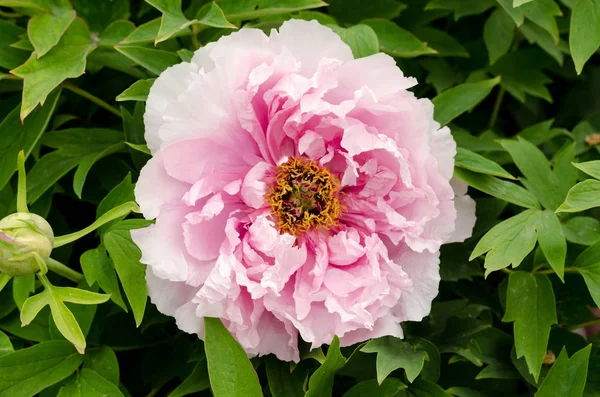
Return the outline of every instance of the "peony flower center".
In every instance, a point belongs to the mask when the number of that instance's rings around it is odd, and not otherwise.
[[[290,158],[287,162],[277,167],[276,172],[276,182],[268,191],[266,198],[271,208],[271,212],[277,219],[277,226],[280,232],[298,236],[311,229],[326,229],[338,225],[337,220],[341,214],[341,207],[339,197],[339,181],[328,169],[320,166],[315,161],[299,158]]]

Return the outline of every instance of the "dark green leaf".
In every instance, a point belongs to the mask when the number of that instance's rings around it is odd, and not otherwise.
[[[84,368],[74,377],[67,381],[60,391],[57,397],[122,397],[123,395],[116,385],[115,385],[94,371],[89,369]]]
[[[9,46],[19,40],[19,36],[25,34],[25,30],[17,25],[4,20],[0,20],[0,67],[8,69],[16,68],[27,60],[29,53],[26,51]]]
[[[409,382],[413,382],[423,368],[427,355],[424,351],[417,350],[415,347],[397,338],[390,336],[380,338],[371,340],[361,351],[368,353],[377,353],[377,380],[380,385],[385,380],[390,373],[397,369],[402,368],[406,371],[406,375]]]
[[[538,228],[538,238],[539,244],[547,260],[560,279],[564,281],[564,269],[567,251],[567,244],[563,233],[561,224],[557,216],[552,211],[546,210],[541,213],[540,219],[541,221]]]
[[[304,397],[327,397],[332,395],[332,393],[335,373],[345,365],[346,360],[340,351],[340,343],[339,339],[336,335],[328,349],[326,358],[324,362],[312,375],[309,380],[308,386],[308,390]]]
[[[169,395],[169,397],[181,397],[208,389],[210,386],[207,363],[207,359],[203,358],[197,362],[191,374],[174,390]],[[288,397],[295,397],[291,393]],[[273,397],[279,397],[275,393]]]
[[[586,382],[590,353],[592,344],[577,352],[569,359],[565,348],[563,348],[557,360],[552,367],[534,397],[551,397],[555,396],[568,397],[581,397],[583,393]]]
[[[600,46],[600,0],[578,0],[575,4],[571,17],[570,27],[569,44],[576,70],[580,75],[584,65],[588,60]]]
[[[129,0],[112,0],[108,1],[86,0],[72,0],[73,6],[77,12],[77,15],[85,20],[88,24],[91,31],[97,34],[104,31],[112,22],[121,19],[127,19],[130,17],[129,4]]]
[[[489,55],[490,64],[494,64],[498,59],[508,52],[512,44],[515,32],[515,23],[507,13],[501,9],[496,9],[491,15],[486,22],[484,29],[484,39]]]
[[[104,378],[112,383],[116,386],[118,386],[120,377],[119,368],[119,364],[115,352],[107,346],[99,346],[101,347],[88,349],[84,358],[83,367],[94,371]]]
[[[421,41],[411,33],[401,28],[393,22],[382,19],[369,19],[362,22],[374,30],[378,38],[380,50],[389,54],[395,57],[405,57],[409,58],[427,54],[434,54],[436,51],[428,47]]]
[[[342,23],[355,24],[365,19],[372,18],[392,19],[400,14],[401,10],[406,7],[402,3],[392,0],[377,0],[366,2],[359,0],[330,0],[328,10],[329,13]]]
[[[0,332],[0,357],[1,357],[9,353],[14,352],[14,349],[10,340],[8,336],[1,331]]]
[[[502,178],[517,179],[496,163],[476,153],[459,147],[455,157],[455,165],[458,167],[464,168],[477,173],[501,177]]]
[[[420,27],[413,30],[413,33],[430,48],[437,52],[437,55],[448,57],[469,57],[469,52],[453,37],[444,31],[429,27]]]
[[[284,362],[279,360],[274,357],[269,357],[266,362],[266,370],[270,392],[275,397],[303,397],[304,393],[303,386],[307,376],[301,371],[297,369],[293,372],[290,363]]]
[[[175,54],[170,52],[138,46],[120,45],[114,48],[137,64],[147,69],[151,72],[157,75],[161,74],[165,69],[180,62],[179,57]]]
[[[399,380],[392,378],[387,378],[379,385],[376,380],[370,380],[361,382],[357,384],[342,396],[345,397],[362,397],[366,396],[375,397],[393,397],[397,395],[399,391],[406,388],[407,386]]]
[[[574,266],[578,272],[582,275],[584,279],[591,296],[598,307],[600,307],[600,242],[598,242],[588,248],[576,258]]]

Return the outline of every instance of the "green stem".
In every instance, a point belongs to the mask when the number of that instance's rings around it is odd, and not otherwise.
[[[591,320],[586,322],[571,326],[568,327],[568,330],[573,330],[586,327],[595,325],[600,324],[600,318],[597,319],[593,320]]]
[[[101,99],[82,89],[76,86],[72,85],[68,83],[61,84],[67,89],[78,95],[79,95],[87,99],[108,111],[114,114],[119,117],[122,117],[121,112],[117,109]]]
[[[80,282],[83,278],[83,274],[82,274],[55,260],[50,257],[46,262],[48,269],[55,273],[60,275],[76,283]]]
[[[503,269],[499,269],[505,273],[510,274],[514,272],[515,271],[505,268],[501,268]]]
[[[564,269],[564,273],[577,273],[577,269],[574,267],[567,267]],[[536,272],[536,274],[555,274],[555,271],[551,269],[547,269],[549,270],[544,270]]]
[[[200,30],[196,24],[193,24],[192,27],[191,39],[193,48],[194,52],[195,51],[199,49],[201,45],[200,44],[197,36],[200,31]]]
[[[114,208],[101,216],[93,223],[89,226],[77,232],[62,236],[56,237],[54,241],[54,248],[57,248],[75,241],[84,236],[94,231],[105,224],[114,220],[125,216],[132,212],[139,212],[139,207],[133,202],[128,202]]]
[[[502,102],[506,91],[503,87],[500,87],[498,94],[493,110],[492,115],[490,119],[489,126],[490,129],[494,127],[498,118]]]
[[[18,173],[18,180],[17,203],[17,211],[19,212],[28,213],[29,211],[27,206],[26,187],[25,155],[23,150],[21,150],[18,155],[17,163]]]

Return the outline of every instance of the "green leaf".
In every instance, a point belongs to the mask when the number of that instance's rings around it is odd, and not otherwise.
[[[65,341],[48,341],[23,349],[8,354],[0,357],[0,397],[30,397],[68,377],[78,368],[82,361],[81,356],[76,353],[72,345]]]
[[[273,397],[303,397],[304,393],[303,386],[306,380],[306,374],[296,368],[293,373],[290,363],[284,362],[279,360],[274,357],[269,357],[266,362],[266,370],[269,388],[270,391]]]
[[[473,108],[486,97],[487,97],[495,86],[500,82],[500,77],[475,83],[464,83],[448,90],[435,97],[432,101],[435,107],[434,113],[434,117],[441,125],[445,125],[463,113]]]
[[[476,153],[459,147],[455,157],[455,166],[469,170],[478,173],[500,177],[502,178],[517,179],[496,163]]]
[[[591,208],[600,206],[600,181],[596,180],[585,180],[572,187],[569,191],[565,200],[556,211],[557,213],[562,212],[580,212]]]
[[[329,0],[328,13],[343,23],[356,24],[365,19],[372,18],[394,19],[406,6],[394,0],[374,0],[367,3],[361,0]]]
[[[230,0],[220,0],[218,3],[225,14],[230,21],[249,20],[271,16],[286,14],[298,11],[322,7],[328,4],[320,0],[250,0],[246,1]]]
[[[89,26],[91,31],[97,34],[99,34],[105,30],[113,22],[119,20],[126,20],[130,18],[129,1],[127,0],[112,0],[108,1],[86,0],[71,0],[78,16],[84,19]]]
[[[591,161],[580,163],[573,163],[573,166],[585,173],[597,179],[600,179],[600,160],[593,160],[595,161]]]
[[[600,307],[600,242],[597,242],[579,255],[575,261],[574,266],[578,272],[582,275],[589,291],[589,292],[597,306]]]
[[[363,381],[354,386],[343,395],[343,397],[362,397],[366,396],[375,397],[393,397],[397,395],[399,391],[405,389],[407,386],[398,379],[388,378],[383,381],[380,386],[376,380]]]
[[[154,74],[159,75],[167,68],[180,62],[179,56],[173,53],[161,50],[147,48],[139,46],[121,45],[115,47],[116,50],[130,59],[137,64],[147,69]]]
[[[469,57],[469,53],[461,44],[461,43],[444,31],[429,27],[419,27],[412,30],[413,34],[430,48],[437,52],[437,55],[447,57]]]
[[[564,53],[568,53],[568,47],[565,42],[561,40],[557,45],[554,41],[553,37],[546,31],[537,25],[527,22],[521,26],[520,29],[524,36],[529,42],[538,44],[542,49],[556,60],[561,67],[564,62]]]
[[[188,20],[184,15],[181,8],[181,0],[144,0],[158,10],[163,14],[161,20],[160,28],[155,40],[155,44],[166,40],[179,31],[186,28],[194,22]]]
[[[52,48],[57,45],[59,41],[76,17],[76,12],[70,6],[68,2],[64,1],[57,7],[54,6],[51,13],[41,13],[33,16],[28,23],[28,37],[35,50],[37,58],[39,58],[46,54]]]
[[[482,393],[473,389],[464,387],[450,387],[445,391],[452,395],[458,397],[485,397],[485,394]]]
[[[568,219],[562,226],[564,234],[568,242],[570,242],[582,245],[592,245],[600,240],[600,221],[592,217],[579,216]]]
[[[502,140],[500,143],[511,156],[515,163],[527,180],[522,182],[537,198],[544,207],[548,209],[555,210],[560,204],[563,198],[560,195],[560,185],[558,180],[551,170],[549,162],[543,153],[535,145],[520,137],[515,140]]]
[[[92,46],[89,30],[84,22],[79,19],[75,19],[60,40],[58,44],[43,57],[38,59],[35,53],[22,65],[10,72],[24,79],[23,96],[20,118],[24,120],[38,104],[43,105],[51,91],[67,78],[74,78],[80,76],[85,71],[86,57]]]
[[[162,19],[158,18],[143,24],[139,26],[119,43],[119,44],[123,45],[149,43],[153,43],[158,34],[160,28],[161,20]]]
[[[14,348],[13,347],[9,337],[1,331],[0,332],[0,357],[1,357],[7,354],[14,352]]]
[[[197,362],[191,373],[178,387],[169,394],[169,397],[181,397],[208,389],[210,385],[207,362],[205,358],[203,358]],[[291,393],[288,397],[295,397]],[[277,394],[273,394],[274,397],[279,397]]]
[[[369,56],[379,52],[379,44],[376,32],[370,26],[361,24],[347,28],[343,28],[336,25],[330,25],[329,27],[340,36],[343,41],[351,48],[355,59]]]
[[[203,7],[199,9],[196,18],[195,22],[196,22],[202,25],[218,28],[233,29],[237,29],[237,26],[228,21],[224,14],[223,10],[214,1],[204,5]]]
[[[380,50],[387,53],[392,56],[397,57],[409,58],[427,54],[435,54],[436,51],[428,47],[421,41],[411,33],[401,28],[396,24],[390,21],[382,19],[369,19],[362,22],[371,27],[375,32],[378,38]]]
[[[430,0],[425,7],[425,10],[434,10],[438,9],[445,10],[452,10],[454,13],[454,19],[457,20],[464,16],[475,15],[482,13],[494,5],[493,1],[489,0]]]
[[[553,164],[553,171],[559,182],[560,188],[559,195],[564,198],[566,197],[571,187],[577,183],[578,170],[573,165],[575,154],[574,150],[576,145],[576,142],[566,142],[556,153],[552,160]]]
[[[552,60],[540,50],[534,48],[532,49],[526,49],[515,52],[510,52],[498,60],[490,70],[495,74],[502,77],[500,84],[508,93],[521,102],[525,103],[527,94],[552,102],[552,98],[546,84],[553,82],[542,70],[546,65],[544,60]]]
[[[98,205],[96,212],[96,217],[100,217],[109,211],[125,203],[135,201],[134,190],[135,186],[131,180],[131,175],[129,172],[122,181],[110,191]],[[102,235],[115,224],[125,218],[123,215],[122,217],[117,219],[102,226],[98,230],[99,234]]]
[[[30,275],[15,277],[13,281],[13,297],[17,306],[21,311],[25,301],[29,298],[30,294],[35,293],[35,275]]]
[[[600,46],[600,0],[578,0],[575,4],[571,17],[570,24],[569,45],[577,73],[580,74],[584,65]]]
[[[309,380],[308,387],[305,397],[326,397],[332,395],[335,373],[345,365],[346,361],[345,357],[340,353],[340,342],[338,337],[334,335],[334,339],[328,349],[325,361],[312,375]]]
[[[102,33],[100,39],[99,46],[107,46],[112,47],[116,45],[123,40],[135,30],[135,26],[131,21],[118,20],[110,24]]]
[[[514,183],[498,179],[492,176],[480,174],[462,168],[456,167],[454,174],[455,176],[476,189],[495,197],[526,208],[540,208],[539,202],[529,191]]]
[[[254,397],[263,396],[257,375],[244,350],[223,325],[220,319],[204,317],[205,331],[205,349],[212,391],[215,397],[243,396]]]
[[[537,381],[547,349],[551,325],[557,323],[556,309],[554,293],[549,278],[545,275],[533,275],[527,272],[518,271],[510,274],[507,292],[507,305],[505,314],[502,322],[514,322],[515,346],[517,358],[525,357],[529,371]]]
[[[591,344],[576,353],[569,359],[565,348],[563,347],[557,360],[552,367],[534,397],[551,397],[555,396],[568,397],[581,397],[585,388],[588,369],[588,363],[592,346]]]
[[[151,155],[151,152],[147,145],[143,144],[135,144],[128,142],[126,142],[126,145],[139,152],[146,154]]]
[[[17,67],[26,61],[29,55],[29,53],[11,46],[14,43],[19,40],[19,36],[25,35],[25,30],[17,25],[5,20],[0,20],[0,67],[8,69],[12,69]]]
[[[19,106],[9,113],[0,124],[0,191],[4,187],[16,170],[17,160],[17,156],[20,151],[24,150],[26,158],[29,156],[46,128],[50,119],[53,114],[60,95],[60,89],[50,95],[46,104],[42,107],[37,109],[22,123],[19,117]]]
[[[137,326],[139,326],[143,318],[146,305],[147,295],[147,289],[145,279],[145,266],[140,262],[141,252],[131,239],[130,230],[141,226],[132,222],[124,221],[113,228],[104,235],[104,244],[114,264],[116,270],[132,309]]]
[[[118,152],[122,150],[125,146],[124,142],[122,143],[118,143],[107,148],[100,152],[87,155],[80,159],[79,164],[73,178],[73,189],[78,198],[82,199],[83,188],[89,172],[95,163],[105,157]]]
[[[546,210],[541,213],[541,221],[538,228],[538,238],[539,244],[548,262],[561,280],[564,282],[564,269],[567,251],[567,245],[565,237],[563,233],[561,224],[556,214],[548,210]]]
[[[97,293],[77,288],[67,287],[53,287],[53,293],[56,297],[58,299],[64,302],[68,302],[77,304],[82,305],[96,305],[104,303],[110,299],[110,295]]]
[[[536,1],[528,0],[532,1],[520,7],[524,16],[548,32],[552,37],[555,43],[557,44],[559,40],[559,32],[555,17],[556,16],[561,16],[562,14],[560,7],[556,4],[554,0],[534,0]]]
[[[487,20],[484,26],[484,41],[489,55],[490,65],[494,64],[497,60],[509,51],[515,34],[515,23],[507,13],[501,9],[496,9]]]
[[[413,346],[395,337],[389,336],[374,339],[367,343],[360,351],[367,353],[377,353],[377,360],[376,364],[377,370],[377,381],[380,385],[387,377],[393,371],[400,368],[404,368],[408,380],[412,383],[423,369],[424,363],[427,358],[427,354],[423,351],[418,350]]]
[[[513,20],[517,26],[517,27],[523,24],[524,20],[524,16],[522,10],[518,8],[513,7],[513,0],[496,0],[508,14]]]
[[[539,224],[540,211],[529,209],[498,224],[482,237],[474,249],[469,259],[470,260],[487,253],[485,260],[484,266],[486,270],[486,277],[493,271],[505,268],[512,264],[515,269],[533,249],[535,247],[537,236],[536,230]]]
[[[519,7],[524,4],[528,3],[535,0],[513,0],[513,7]]]
[[[451,397],[451,395],[445,391],[437,384],[429,381],[418,379],[414,384],[410,385],[407,391],[407,395],[411,397]]]
[[[76,376],[67,381],[60,391],[57,397],[122,397],[123,395],[118,387],[91,369],[85,368],[78,372]]]
[[[437,58],[429,57],[431,58],[426,58],[420,61],[421,66],[428,71],[426,82],[433,85],[438,94],[454,85],[463,81],[462,75],[454,69],[452,65],[444,58]],[[478,139],[470,135],[469,135],[469,138]]]
[[[109,346],[101,346],[98,348],[89,348],[84,357],[83,367],[94,371],[104,378],[112,383],[116,386],[119,386],[120,373],[119,372],[119,363],[115,353]]]

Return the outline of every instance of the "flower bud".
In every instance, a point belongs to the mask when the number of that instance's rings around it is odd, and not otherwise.
[[[18,276],[34,274],[40,271],[39,259],[47,260],[50,256],[54,243],[54,236],[52,228],[46,220],[38,215],[29,213],[20,212],[12,214],[0,220],[0,273],[4,273],[12,276]]]

